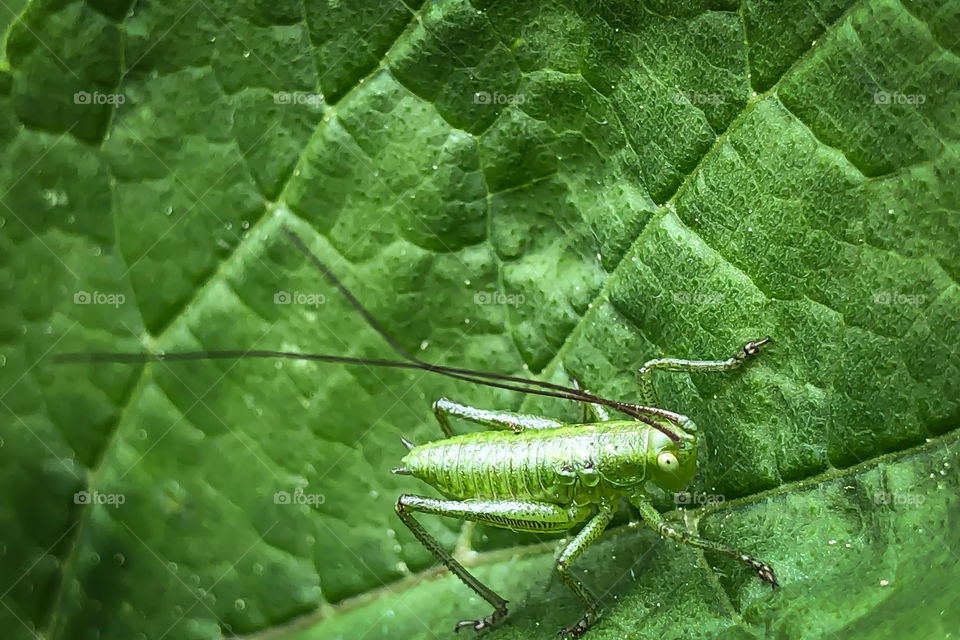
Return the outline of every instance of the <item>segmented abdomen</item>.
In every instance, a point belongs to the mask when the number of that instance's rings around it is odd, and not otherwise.
[[[612,458],[642,459],[642,435],[635,430],[601,426],[596,427],[579,425],[557,429],[532,431],[516,434],[494,431],[470,433],[414,447],[403,460],[404,466],[415,476],[435,487],[450,498],[504,499],[533,500],[565,505],[573,503],[575,492],[583,489],[577,478],[577,473],[603,473],[604,467],[616,461]]]

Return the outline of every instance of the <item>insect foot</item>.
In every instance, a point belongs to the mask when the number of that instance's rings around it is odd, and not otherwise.
[[[745,554],[740,558],[743,562],[751,566],[762,580],[770,584],[774,588],[780,586],[776,578],[772,567],[763,562]]]
[[[484,618],[475,620],[463,620],[457,623],[454,628],[454,632],[459,632],[461,629],[469,627],[473,628],[475,632],[481,632],[495,625],[507,615],[508,611],[506,608],[494,610],[492,613]]]
[[[767,336],[761,340],[748,342],[742,349],[740,353],[735,356],[735,359],[742,360],[749,356],[754,356],[758,354],[762,346],[772,341],[771,336]]]
[[[590,612],[586,612],[582,618],[572,625],[561,629],[558,634],[559,637],[565,640],[579,638],[583,636],[592,625],[594,621],[594,617]]]

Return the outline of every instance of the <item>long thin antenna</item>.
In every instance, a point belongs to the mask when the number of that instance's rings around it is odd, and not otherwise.
[[[406,361],[360,358],[327,354],[314,354],[266,350],[231,350],[180,352],[156,354],[144,353],[133,354],[115,353],[68,353],[55,356],[55,361],[61,363],[101,362],[132,363],[250,358],[280,358],[346,364],[423,370],[453,378],[487,386],[537,395],[600,404],[622,412],[659,430],[673,441],[679,443],[681,437],[652,418],[661,418],[683,427],[682,417],[670,411],[607,399],[579,389],[542,381],[496,373],[432,364],[418,359],[396,342],[359,300],[307,246],[293,231],[283,225],[283,231],[290,239],[314,264],[326,279],[337,288],[373,329]]]

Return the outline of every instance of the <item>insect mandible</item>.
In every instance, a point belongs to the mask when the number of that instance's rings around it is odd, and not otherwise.
[[[58,355],[59,362],[142,362],[245,358],[285,358],[342,364],[417,369],[483,385],[581,402],[584,410],[583,424],[569,424],[537,415],[473,408],[441,397],[432,407],[444,438],[417,446],[403,439],[408,452],[392,473],[417,477],[444,495],[442,499],[402,493],[396,504],[396,514],[432,555],[494,609],[488,616],[456,622],[455,631],[471,628],[478,632],[491,628],[507,616],[507,601],[475,577],[414,518],[415,513],[438,515],[519,531],[561,532],[583,525],[557,558],[558,577],[584,605],[583,616],[559,632],[563,638],[578,638],[598,620],[601,610],[595,597],[570,570],[577,557],[600,536],[613,517],[620,500],[625,497],[638,511],[644,523],[662,536],[698,548],[730,556],[753,569],[762,580],[774,587],[779,586],[771,566],[742,551],[689,534],[667,523],[653,505],[645,487],[649,481],[668,491],[682,491],[692,480],[696,470],[697,429],[688,417],[660,408],[650,376],[655,372],[729,372],[757,354],[770,338],[748,342],[729,359],[716,361],[657,359],[646,362],[638,371],[640,404],[620,402],[595,395],[574,384],[570,387],[526,378],[427,363],[416,358],[394,340],[358,300],[297,235],[284,226],[284,232],[404,361],[261,350],[202,351],[166,353],[75,353]],[[486,430],[455,435],[449,418],[458,418],[484,426]],[[630,419],[612,419],[608,409],[619,411]]]

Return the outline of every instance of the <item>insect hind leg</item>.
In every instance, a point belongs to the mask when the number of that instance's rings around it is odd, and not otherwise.
[[[546,503],[507,501],[449,501],[404,494],[398,498],[396,509],[398,516],[424,546],[445,566],[465,584],[493,607],[494,611],[486,617],[474,620],[462,620],[456,624],[455,631],[469,627],[481,631],[493,626],[507,615],[507,602],[473,575],[431,536],[413,516],[414,511],[481,522],[501,526],[515,526],[532,531],[553,531],[566,529],[583,520],[590,513],[587,508],[566,508]]]
[[[611,419],[609,413],[606,408],[599,404],[587,402],[581,402],[583,413],[583,422],[586,424],[609,421]],[[574,378],[570,378],[573,388],[579,391],[581,388],[578,380]]]
[[[446,398],[441,398],[433,404],[434,413],[446,438],[452,437],[454,433],[449,422],[449,416],[459,418],[497,430],[511,430],[517,433],[530,429],[551,429],[566,426],[565,423],[540,416],[511,412],[480,409],[457,403]]]

